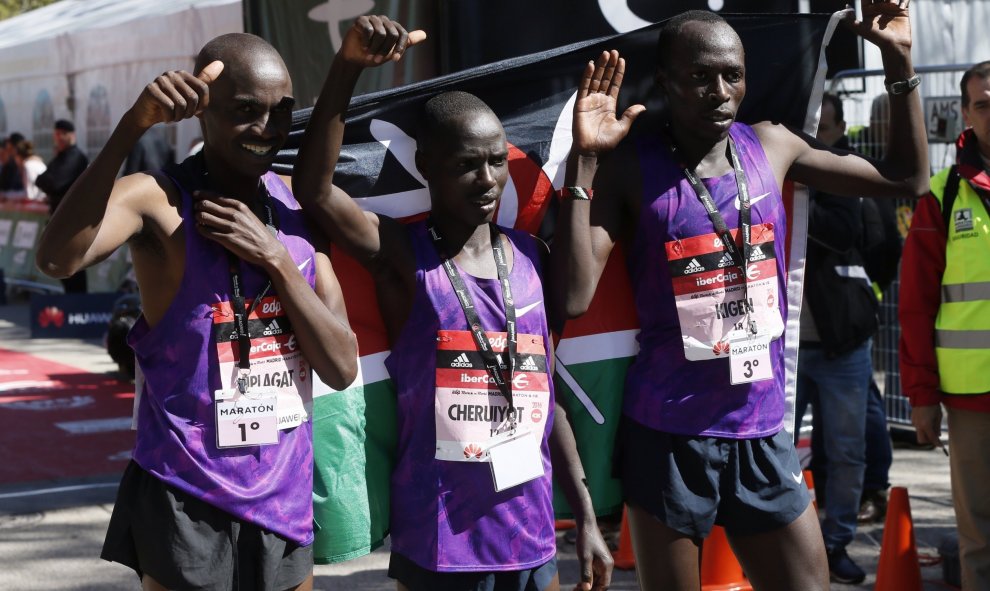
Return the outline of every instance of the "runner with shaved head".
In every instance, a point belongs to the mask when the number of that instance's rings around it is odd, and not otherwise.
[[[625,65],[617,52],[606,52],[585,67],[574,111],[572,152],[554,245],[555,300],[572,317],[586,311],[615,242],[624,239],[639,322],[639,352],[627,375],[617,457],[629,514],[639,582],[643,589],[699,590],[699,548],[715,524],[723,525],[750,581],[756,590],[828,589],[828,575],[851,571],[844,546],[825,547],[790,436],[785,432],[784,335],[788,296],[786,254],[788,215],[782,198],[784,182],[790,180],[839,195],[900,197],[924,193],[927,179],[927,142],[910,54],[911,36],[906,2],[862,2],[863,19],[852,28],[880,48],[890,96],[891,127],[887,157],[881,162],[827,147],[810,136],[767,121],[748,126],[734,120],[746,91],[746,61],[739,35],[717,14],[694,11],[669,20],[659,34],[656,82],[666,101],[666,125],[621,142],[644,107],[636,104],[619,116],[615,109]]]
[[[541,243],[528,234],[492,222],[509,175],[507,135],[494,111],[479,98],[459,90],[434,96],[423,105],[417,135],[416,167],[428,184],[431,203],[430,218],[407,225],[385,215],[364,211],[331,181],[343,138],[345,110],[362,69],[400,58],[406,46],[426,37],[421,31],[408,33],[388,19],[361,17],[351,28],[334,60],[300,146],[293,179],[307,212],[341,248],[367,268],[372,275],[392,350],[385,364],[397,389],[399,450],[391,481],[390,535],[392,552],[389,573],[401,591],[555,591],[558,587],[552,495],[551,467],[576,514],[583,589],[606,589],[612,562],[597,526],[568,420],[555,403],[551,375],[553,357],[543,291]],[[377,47],[395,45],[397,51],[383,57]]]
[[[102,556],[135,569],[145,589],[232,589],[269,590],[312,589],[312,434],[310,416],[313,370],[331,387],[343,390],[356,376],[356,340],[348,325],[340,291],[320,234],[307,226],[292,193],[269,168],[288,135],[294,101],[290,77],[278,53],[261,38],[233,33],[208,42],[196,60],[195,75],[177,70],[164,73],[147,86],[123,117],[94,163],[72,187],[44,232],[36,258],[40,269],[61,278],[102,260],[126,243],[131,251],[144,311],[129,335],[139,369],[136,444],[121,483]],[[201,153],[157,172],[132,174],[115,181],[116,174],[139,137],[156,123],[177,121],[199,117],[205,145]]]

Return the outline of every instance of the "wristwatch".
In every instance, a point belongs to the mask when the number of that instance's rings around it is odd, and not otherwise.
[[[885,83],[886,90],[891,95],[900,95],[905,94],[911,91],[915,88],[920,85],[921,80],[920,75],[916,74],[908,79],[890,83]]]

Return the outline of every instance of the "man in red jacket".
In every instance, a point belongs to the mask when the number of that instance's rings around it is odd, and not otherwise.
[[[990,173],[990,60],[971,67],[961,79],[962,112],[968,126],[957,142],[957,164],[932,177],[931,192],[919,201],[904,249],[901,277],[899,317],[902,328],[900,347],[900,365],[903,387],[913,406],[912,419],[920,442],[940,445],[942,413],[939,403],[945,404],[952,438],[951,481],[957,522],[964,589],[990,589],[990,467],[990,370]]]

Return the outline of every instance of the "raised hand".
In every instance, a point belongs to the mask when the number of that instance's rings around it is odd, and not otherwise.
[[[162,122],[174,122],[189,118],[198,114],[209,104],[209,85],[217,79],[225,67],[221,61],[214,61],[203,68],[197,77],[188,72],[179,70],[167,71],[147,85],[131,109],[133,120],[138,126],[145,129]]]
[[[850,27],[859,35],[873,43],[881,49],[910,50],[912,40],[908,7],[910,0],[860,0],[862,20],[853,20]]]
[[[616,118],[617,101],[625,70],[625,60],[619,56],[618,51],[603,51],[596,61],[587,64],[582,75],[574,109],[572,133],[573,137],[572,149],[580,155],[596,155],[614,149],[627,134],[635,118],[645,110],[645,106],[638,104],[628,107],[620,118]]]
[[[346,33],[338,55],[348,63],[362,67],[371,67],[392,61],[398,61],[408,47],[426,40],[426,33],[420,29],[408,33],[402,25],[383,16],[374,16],[363,15],[357,19]]]
[[[283,245],[275,238],[268,228],[251,210],[244,202],[207,191],[197,191],[195,195],[194,214],[197,229],[201,235],[218,243],[244,261],[260,266],[275,262],[284,249]]]

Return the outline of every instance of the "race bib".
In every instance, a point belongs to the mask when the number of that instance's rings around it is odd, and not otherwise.
[[[750,256],[745,277],[739,267],[725,250],[721,239],[715,233],[667,242],[666,251],[686,359],[694,361],[729,357],[730,341],[745,333],[748,320],[754,320],[759,335],[775,339],[781,335],[784,328],[779,306],[780,298],[778,287],[773,224],[760,224],[752,227]],[[742,298],[747,277],[748,281],[746,299]],[[738,230],[732,230],[733,237],[738,236]]]
[[[521,430],[530,430],[540,442],[546,426],[550,400],[546,350],[542,336],[519,333],[518,338],[518,360],[512,380],[513,408],[509,408],[508,402],[490,377],[470,332],[440,330],[438,334],[436,361],[435,420],[437,438],[435,459],[449,461],[490,462],[489,449],[495,437],[507,431],[514,417]],[[507,341],[505,332],[486,332],[489,341],[496,355],[504,355]]]
[[[254,391],[247,394],[241,394],[237,388],[226,390],[216,390],[215,395],[217,438],[217,448],[225,448],[277,444],[278,440],[277,412],[278,396],[273,392]]]
[[[309,365],[302,353],[289,321],[277,296],[268,296],[261,301],[248,318],[248,324],[251,337],[250,368],[247,385],[249,395],[261,390],[277,398],[277,428],[281,430],[294,428],[307,420],[312,406],[312,384]],[[233,313],[229,302],[221,302],[214,306],[213,321],[213,332],[218,355],[221,390],[228,391],[236,388],[238,375],[239,347]]]

